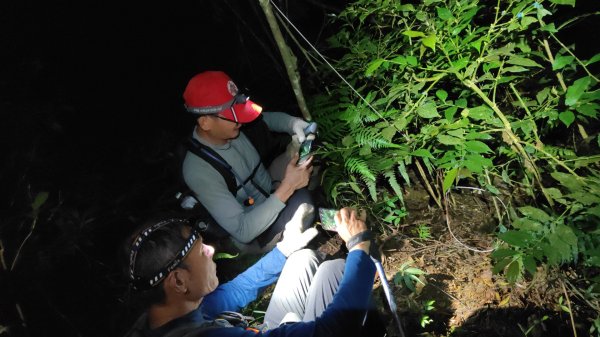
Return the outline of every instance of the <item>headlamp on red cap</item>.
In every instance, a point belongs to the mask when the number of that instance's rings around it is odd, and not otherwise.
[[[195,76],[189,81],[183,95],[186,110],[191,113],[198,115],[217,115],[237,123],[247,123],[252,121],[260,115],[262,108],[250,100],[248,96],[238,92],[238,88],[230,78],[225,73],[218,71],[206,71]]]

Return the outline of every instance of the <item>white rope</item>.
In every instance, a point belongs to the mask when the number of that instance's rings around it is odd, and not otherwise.
[[[287,22],[298,34],[312,49],[335,73],[360,99],[366,103],[368,107],[376,113],[381,119],[385,119],[363,96],[340,74],[331,63],[327,61],[327,60],[300,31],[289,19],[275,4],[272,0],[270,0],[270,3]]]

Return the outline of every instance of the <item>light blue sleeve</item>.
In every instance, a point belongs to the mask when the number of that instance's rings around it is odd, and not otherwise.
[[[282,112],[263,112],[263,117],[265,122],[270,130],[277,132],[282,132],[287,133],[291,135],[294,133],[292,129],[292,125],[294,120],[299,118]]]
[[[232,280],[226,283],[221,285],[211,293],[206,296],[202,302],[202,312],[209,317],[213,318],[220,313],[224,311],[238,311],[256,299],[262,290],[276,281],[280,274],[286,261],[286,257],[280,252],[278,248],[275,248],[267,254],[245,271]]]

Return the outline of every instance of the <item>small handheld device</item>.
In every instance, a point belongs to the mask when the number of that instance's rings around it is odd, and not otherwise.
[[[306,161],[311,155],[312,145],[314,139],[317,131],[317,123],[311,122],[304,130],[306,138],[302,143],[299,150],[299,156],[298,165],[300,165]],[[310,138],[309,135],[313,135]]]
[[[312,144],[312,140],[306,139],[301,145],[299,151],[299,156],[298,165],[302,164],[309,158],[311,154]]]
[[[321,223],[322,228],[328,231],[337,231],[337,226],[335,222],[335,216],[338,210],[336,209],[323,208],[319,208],[318,212],[319,212],[320,223]]]

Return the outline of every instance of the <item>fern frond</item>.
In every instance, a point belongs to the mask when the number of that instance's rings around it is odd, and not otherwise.
[[[364,127],[357,130],[353,135],[357,143],[362,146],[367,145],[373,149],[387,148],[392,147],[397,147],[397,145],[390,142],[385,139],[381,134],[380,130],[374,127]]]
[[[376,179],[375,175],[371,171],[365,161],[359,158],[351,157],[346,160],[345,165],[349,172],[354,173],[366,178],[366,180],[370,180],[375,181]]]
[[[367,186],[370,195],[373,201],[376,202],[377,200],[377,195],[376,182],[375,180],[365,179],[365,177],[363,177],[363,180]]]
[[[388,179],[388,182],[394,191],[395,193],[399,198],[403,206],[404,204],[402,189],[398,183],[395,172],[394,171],[392,167],[392,170],[384,172],[384,176]]]

